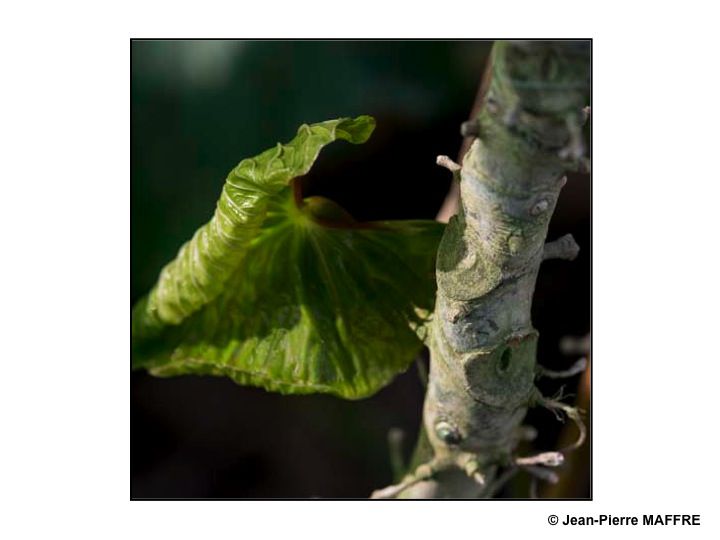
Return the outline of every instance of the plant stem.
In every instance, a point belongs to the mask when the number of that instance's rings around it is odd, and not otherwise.
[[[565,171],[588,166],[580,136],[589,86],[589,42],[559,42],[497,42],[493,48],[488,86],[476,116],[464,124],[463,130],[476,136],[461,165],[459,213],[450,219],[438,252],[436,305],[427,343],[431,352],[430,375],[423,413],[423,427],[410,470],[423,470],[422,476],[408,475],[407,489],[386,491],[394,496],[417,498],[464,498],[488,496],[500,468],[516,468],[514,452],[520,439],[519,431],[528,407],[538,398],[535,386],[537,333],[531,325],[530,310],[536,279],[542,259],[552,255],[571,258],[574,244],[566,240],[545,250],[548,225],[565,179]],[[422,467],[430,462],[434,464],[430,478]]]

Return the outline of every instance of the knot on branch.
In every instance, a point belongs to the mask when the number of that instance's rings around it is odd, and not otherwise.
[[[580,249],[574,238],[571,234],[568,234],[554,241],[546,243],[543,250],[543,260],[554,259],[574,260],[577,256]]]
[[[436,159],[436,164],[445,168],[449,170],[454,173],[456,173],[460,171],[462,167],[446,155],[439,155]]]

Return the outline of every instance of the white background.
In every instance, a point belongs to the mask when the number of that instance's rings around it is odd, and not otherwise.
[[[664,3],[604,2],[602,9],[583,2],[406,2],[334,2],[323,8],[319,2],[144,2],[28,2],[4,5],[0,19],[0,157],[0,317],[0,538],[344,538],[479,538],[488,536],[558,538],[575,536],[602,537],[718,538],[717,404],[720,393],[718,359],[718,232],[719,226],[717,17],[700,2]],[[594,481],[594,502],[423,501],[413,502],[342,501],[258,502],[129,502],[129,39],[133,37],[354,37],[521,38],[594,37],[594,265]],[[702,514],[701,527],[550,527],[548,514],[575,515],[666,513]]]

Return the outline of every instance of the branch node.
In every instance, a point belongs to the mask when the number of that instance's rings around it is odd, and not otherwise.
[[[485,485],[485,478],[481,473],[477,472],[476,472],[471,475],[471,477],[478,485],[483,486]]]
[[[439,155],[436,159],[436,164],[445,168],[449,170],[454,173],[461,171],[461,166],[446,155]]]
[[[458,458],[457,465],[465,472],[467,476],[475,481],[478,485],[485,486],[485,477],[480,471],[480,464],[476,456],[467,454]]]
[[[574,260],[577,256],[580,249],[571,234],[568,234],[554,241],[546,243],[543,250],[543,260],[554,259]]]
[[[517,466],[541,465],[548,467],[558,467],[564,463],[564,456],[561,452],[553,451],[538,454],[533,456],[521,457],[514,459]]]

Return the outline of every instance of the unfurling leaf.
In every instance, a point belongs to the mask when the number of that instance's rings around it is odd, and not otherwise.
[[[160,376],[195,374],[225,375],[238,382],[287,393],[325,392],[348,398],[362,398],[377,391],[408,366],[422,345],[414,331],[423,324],[422,314],[431,312],[435,289],[434,260],[443,225],[430,221],[401,221],[358,223],[334,202],[316,196],[297,202],[290,181],[308,172],[323,146],[339,138],[358,144],[366,141],[375,126],[372,117],[364,116],[301,126],[294,140],[241,162],[229,175],[213,218],[182,247],[177,257],[162,270],[158,283],[133,309],[132,338],[133,365]]]

